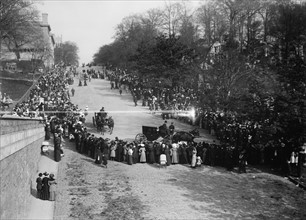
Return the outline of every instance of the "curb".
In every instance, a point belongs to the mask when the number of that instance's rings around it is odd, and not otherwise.
[[[289,176],[288,179],[295,184],[301,188],[305,190],[306,190],[306,185],[302,184],[299,180],[301,179],[297,178],[294,178],[296,177]]]

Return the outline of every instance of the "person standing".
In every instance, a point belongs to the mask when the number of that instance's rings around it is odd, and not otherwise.
[[[38,178],[36,180],[37,186],[36,184],[37,194],[37,198],[41,199],[42,197],[42,185],[43,187],[42,178],[43,174],[41,173],[39,173]]]
[[[167,166],[170,166],[171,164],[170,149],[168,144],[165,144],[164,149],[164,153],[166,156],[167,162]]]
[[[55,133],[54,136],[55,136],[54,143],[54,159],[57,163],[58,162],[61,160],[61,151],[60,147],[61,143],[61,139],[58,134],[59,133]]]
[[[239,167],[238,172],[241,173],[246,173],[246,151],[247,150],[243,149],[240,151],[239,158]]]
[[[54,178],[54,174],[50,174],[50,177],[48,182],[49,188],[49,193],[50,195],[49,200],[51,201],[55,201],[55,195],[56,187],[55,185],[57,184]]]
[[[192,153],[191,166],[193,168],[197,167],[196,166],[197,156],[197,152],[196,147],[193,147]]]
[[[152,142],[151,141],[148,145],[149,156],[148,160],[149,158],[149,163],[151,164],[155,163],[155,162],[154,147]]]
[[[121,141],[118,141],[117,146],[117,150],[116,154],[117,160],[118,162],[122,162],[123,160],[123,150],[124,152],[123,144],[125,144]]]
[[[109,149],[108,143],[108,139],[106,139],[104,143],[104,145],[102,151],[102,161],[103,165],[107,168],[108,161]]]
[[[133,147],[133,164],[135,164],[139,162],[139,148],[137,144],[134,144]]]
[[[140,163],[146,163],[146,152],[145,145],[144,144],[140,144],[139,155],[140,153]]]
[[[171,124],[169,127],[170,136],[171,135],[175,134],[174,133],[175,127],[174,128],[174,124],[172,121]]]
[[[161,147],[160,143],[156,142],[154,142],[153,147],[154,147],[155,157],[155,161],[156,163],[160,163],[160,160],[159,162],[160,158],[161,151]]]
[[[99,142],[97,147],[97,151],[95,163],[97,164],[101,164],[102,162],[102,153],[101,149],[104,147],[102,147],[103,145],[103,141],[102,139],[101,141],[102,137]]]
[[[181,158],[179,159],[180,163],[180,164],[184,164],[188,163],[187,154],[187,146],[185,142],[183,142],[180,147],[181,149]]]
[[[172,146],[171,150],[172,158],[172,164],[178,164],[179,162],[178,149],[178,145],[177,143],[173,143]]]
[[[48,121],[45,126],[45,140],[50,140],[51,132],[50,124]]]
[[[131,165],[133,164],[133,152],[132,145],[131,143],[128,147],[128,153],[127,151],[128,155],[128,164]]]
[[[49,200],[49,187],[48,183],[49,179],[48,175],[50,175],[46,172],[43,174],[44,176],[42,180],[42,184],[41,199],[44,200]]]
[[[116,156],[117,143],[113,142],[112,141],[111,146],[110,150],[111,150],[110,154],[110,158],[113,162]]]
[[[137,99],[136,94],[133,94],[133,100],[136,108],[137,104]]]
[[[75,93],[75,89],[73,88],[72,87],[71,92],[71,93],[73,97]]]

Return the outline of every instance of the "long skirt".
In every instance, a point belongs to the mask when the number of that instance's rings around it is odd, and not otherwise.
[[[49,200],[49,187],[47,186],[43,186],[41,193],[41,199],[44,200]]]
[[[128,155],[128,164],[131,165],[133,164],[133,159],[132,155]]]
[[[115,158],[116,157],[116,153],[115,150],[111,150],[110,157]]]
[[[54,159],[57,163],[58,162],[61,160],[61,152],[59,147],[56,147],[54,151]]]
[[[191,167],[194,167],[192,168],[196,167],[196,154],[193,154],[191,163]]]
[[[105,167],[108,163],[107,159],[109,158],[105,155],[102,155],[102,162],[104,166],[105,164]]]
[[[146,156],[145,152],[141,152],[140,158],[140,162],[143,163],[147,162],[146,161]]]
[[[50,140],[50,131],[46,131],[45,134],[45,140]]]
[[[149,163],[151,163],[151,164],[155,163],[155,161],[154,152],[150,152],[149,155]]]
[[[50,197],[49,200],[51,201],[55,201],[55,191],[51,191],[50,193]]]

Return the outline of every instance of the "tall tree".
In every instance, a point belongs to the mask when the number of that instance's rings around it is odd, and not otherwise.
[[[175,36],[170,36],[160,35],[156,40],[156,44],[148,47],[142,47],[145,45],[140,45],[138,49],[138,53],[135,57],[137,64],[138,71],[146,78],[157,79],[161,79],[169,81],[171,86],[176,86],[186,81],[189,81],[191,77],[190,72],[191,74],[190,68],[189,68],[194,61],[195,57],[193,50],[189,48],[185,45],[180,42],[179,37]]]
[[[14,45],[18,47],[20,44],[24,44],[25,42],[34,41],[37,39],[35,24],[37,24],[38,20],[38,12],[34,6],[33,2],[26,0],[1,0],[0,3],[0,53],[3,40],[12,47]]]
[[[66,42],[65,42],[54,49],[54,54],[55,64],[58,64],[63,63],[67,66],[74,65],[78,65],[79,60],[78,53],[78,48],[77,44],[73,42],[68,41]]]

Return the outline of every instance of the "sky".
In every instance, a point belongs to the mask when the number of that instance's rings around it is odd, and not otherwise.
[[[165,0],[135,0],[133,1],[129,0],[123,1],[115,0],[111,1],[107,0],[36,0],[37,9],[42,13],[48,13],[48,21],[51,28],[51,32],[56,36],[62,36],[62,42],[71,41],[77,43],[79,50],[80,64],[84,63],[88,63],[93,60],[93,56],[101,46],[113,42],[113,37],[115,33],[115,27],[121,22],[124,17],[137,13],[143,13],[148,10],[154,8],[161,8],[165,5]]]

